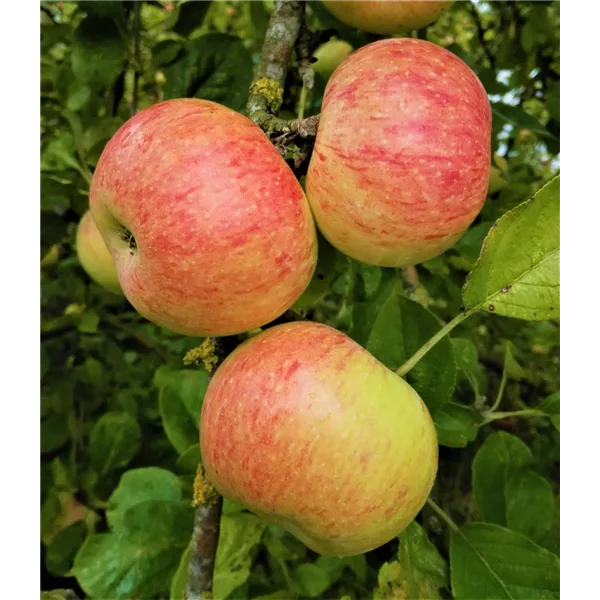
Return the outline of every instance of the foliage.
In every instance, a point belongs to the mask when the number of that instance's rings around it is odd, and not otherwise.
[[[318,557],[290,535],[226,501],[215,578],[215,598],[551,598],[558,597],[559,476],[558,180],[560,120],[559,89],[559,5],[546,2],[459,2],[432,26],[414,33],[450,49],[470,64],[485,85],[493,107],[493,174],[487,201],[480,216],[452,250],[415,268],[383,269],[355,262],[322,242],[315,279],[294,308],[308,319],[332,325],[352,336],[390,367],[397,368],[463,307],[477,310],[408,372],[408,380],[422,395],[433,415],[440,442],[440,469],[433,497],[461,528],[452,532],[429,506],[399,538],[366,555],[348,558]],[[183,356],[203,340],[178,336],[148,323],[123,299],[102,290],[88,278],[77,261],[74,246],[75,226],[87,208],[89,180],[105,142],[130,115],[134,101],[138,109],[170,97],[197,96],[243,110],[253,66],[257,61],[273,2],[113,2],[41,2],[41,305],[41,483],[42,589],[55,591],[50,597],[70,597],[67,588],[91,598],[179,598],[185,577],[192,523],[192,477],[200,457],[197,443],[199,410],[210,376],[203,368],[183,364]],[[302,101],[305,116],[318,114],[326,81],[317,73],[314,89],[304,93],[297,70],[290,70],[281,116],[295,115]],[[375,38],[340,24],[319,2],[309,2],[306,19],[312,30],[332,29],[356,48]],[[301,180],[307,164],[296,167],[291,156],[289,162]]]

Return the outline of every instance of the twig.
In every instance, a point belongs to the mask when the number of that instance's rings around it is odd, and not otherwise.
[[[546,412],[536,409],[523,409],[523,410],[500,412],[489,411],[483,414],[485,418],[482,426],[497,420],[501,420],[516,417],[548,417]]]
[[[475,6],[470,2],[468,4],[471,13],[474,19],[477,29],[478,37],[485,54],[490,64],[490,66],[493,70],[495,67],[495,58],[491,53],[488,47],[484,36],[485,30],[482,23],[478,12]]]
[[[158,357],[165,363],[169,361],[169,355],[159,347],[151,343],[144,335],[140,333],[134,328],[121,322],[121,320],[110,315],[106,314],[100,315],[100,320],[113,327],[120,330],[129,337],[136,340],[145,347],[157,354]]]
[[[286,77],[290,61],[301,27],[305,10],[305,2],[294,0],[276,0],[266,33],[259,64],[249,91],[247,106],[248,117],[268,133],[295,133],[303,138],[316,136],[319,116],[314,116],[303,119],[288,120],[279,118],[276,115],[282,104]]]
[[[441,518],[444,520],[451,530],[458,533],[461,530],[458,526],[448,514],[434,501],[429,497],[426,502],[429,507]]]
[[[311,90],[314,84],[314,73],[312,67],[312,61],[311,33],[303,20],[296,43],[296,54],[298,62],[298,70],[303,82],[303,89],[305,88]]]
[[[138,96],[138,90],[139,70],[141,61],[140,52],[140,8],[141,2],[135,2],[133,8],[134,12],[133,23],[134,53],[133,62],[134,74],[132,98],[130,109],[130,115],[133,116],[137,112]]]

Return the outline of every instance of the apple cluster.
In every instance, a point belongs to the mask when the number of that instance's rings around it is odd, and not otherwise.
[[[486,196],[490,167],[491,110],[486,92],[475,74],[458,57],[433,43],[411,38],[392,38],[370,44],[349,55],[334,71],[326,86],[319,128],[306,177],[306,192],[263,131],[245,116],[223,106],[201,99],[174,99],[151,106],[129,119],[106,145],[95,171],[90,190],[90,213],[82,220],[76,243],[82,264],[99,284],[123,294],[140,313],[154,323],[187,336],[222,336],[244,333],[269,323],[294,304],[312,279],[317,257],[317,228],[342,253],[369,264],[392,267],[415,264],[433,258],[453,245],[478,215]],[[272,327],[246,340],[218,368],[205,395],[200,422],[200,443],[206,476],[219,492],[294,534],[315,552],[342,556],[366,552],[392,539],[418,514],[431,490],[437,471],[438,445],[430,413],[415,390],[343,333],[319,323],[298,322]],[[433,20],[449,2],[326,2],[352,25],[371,22],[359,11],[370,5],[429,5],[431,13],[420,20]],[[389,33],[391,15],[383,16],[381,33]],[[349,50],[337,47],[343,58]]]

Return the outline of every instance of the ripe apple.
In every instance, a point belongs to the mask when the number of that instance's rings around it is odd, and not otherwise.
[[[369,551],[391,540],[413,520],[422,507],[432,487],[437,472],[438,450],[435,428],[427,408],[413,388],[346,335],[327,326],[309,322],[295,322],[273,327],[241,344],[219,367],[208,387],[201,412],[200,445],[207,478],[221,494],[294,534],[313,551],[326,555],[349,556]]]
[[[344,40],[332,39],[319,46],[312,55],[318,60],[311,65],[314,71],[328,78],[337,67],[353,50],[353,46]]]
[[[112,257],[94,222],[91,212],[87,210],[81,218],[76,231],[76,253],[83,268],[92,280],[107,290],[116,294],[123,295],[119,282],[115,265]]]
[[[345,24],[364,31],[384,35],[389,35],[421,28],[432,23],[446,10],[454,4],[454,0],[450,1],[432,0],[421,1],[401,0],[323,0],[329,11]]]
[[[146,319],[180,334],[199,336],[231,335],[254,329],[278,317],[294,303],[308,285],[314,270],[317,256],[316,232],[308,203],[299,182],[262,130],[243,115],[213,102],[196,99],[176,99],[156,104],[136,114],[117,131],[102,153],[91,183],[90,202],[96,223],[115,260],[121,285],[128,300]]]
[[[395,267],[420,263],[441,254],[458,240],[480,211],[486,198],[491,160],[491,107],[482,84],[469,67],[452,53],[434,44],[417,39],[399,38],[379,41],[363,47],[351,55],[335,70],[326,87],[318,132],[306,179],[307,195],[320,230],[335,247],[357,260],[380,266]]]

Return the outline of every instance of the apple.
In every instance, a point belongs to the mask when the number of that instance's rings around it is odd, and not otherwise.
[[[479,213],[486,197],[491,161],[491,107],[484,87],[470,68],[454,54],[430,42],[407,37],[374,42],[355,51],[336,70],[326,85],[319,127],[306,178],[306,192],[319,228],[331,244],[354,259],[379,266],[396,267],[420,263],[441,254],[457,241]]]
[[[328,9],[340,22],[364,31],[384,35],[390,35],[421,28],[434,22],[440,15],[454,4],[454,0],[450,1],[430,0],[422,1],[400,0],[322,0]]]
[[[200,427],[201,454],[207,478],[222,495],[297,536],[309,549],[324,555],[351,556],[371,550],[394,538],[413,520],[426,501],[437,473],[438,451],[436,432],[427,408],[413,388],[343,333],[324,325],[310,322],[296,322],[272,327],[243,343],[219,366],[208,387],[201,412]]]
[[[294,174],[260,128],[244,116],[219,104],[199,99],[175,99],[159,103],[137,113],[120,128],[106,146],[100,158],[91,183],[90,201],[94,219],[115,261],[124,295],[145,318],[176,333],[195,336],[225,336],[255,329],[280,316],[297,300],[309,283],[315,267],[317,255],[316,230],[304,192]]]
[[[311,65],[314,71],[328,78],[340,63],[353,51],[352,45],[343,40],[333,39],[321,45],[314,51],[313,56],[318,60]]]
[[[112,257],[94,222],[91,212],[87,210],[81,218],[77,227],[75,244],[77,256],[83,268],[92,280],[107,290],[116,294],[123,295],[119,282],[116,268]]]

